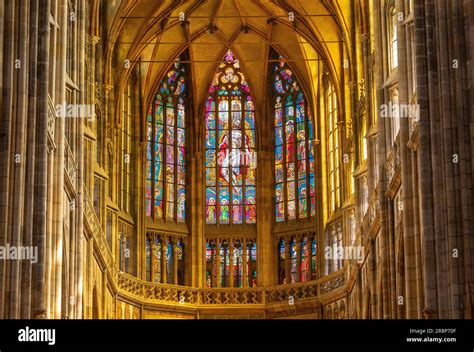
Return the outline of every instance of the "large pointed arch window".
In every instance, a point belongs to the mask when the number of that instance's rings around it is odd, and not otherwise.
[[[275,214],[277,222],[282,222],[305,218],[316,215],[315,167],[314,152],[314,130],[307,100],[293,73],[282,57],[274,67],[272,73],[275,140],[275,193],[276,205]]]
[[[206,182],[206,224],[256,224],[256,190],[255,145],[255,109],[248,85],[243,74],[240,70],[239,63],[229,49],[211,84],[205,108],[205,147],[206,158],[205,162]]]
[[[177,61],[161,82],[147,115],[147,152],[145,200],[146,215],[155,219],[172,220],[179,222],[185,222],[186,195],[185,184],[185,123],[187,83],[185,68]]]

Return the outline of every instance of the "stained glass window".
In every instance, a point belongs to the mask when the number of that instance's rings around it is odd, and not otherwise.
[[[255,109],[248,85],[243,74],[240,70],[239,62],[229,50],[218,70],[211,85],[205,107],[205,134],[206,210],[206,224],[256,224],[256,209],[255,116]]]
[[[177,270],[177,277],[178,281],[177,284],[180,285],[184,285],[184,273],[185,269],[184,252],[184,246],[183,241],[179,240],[176,245],[176,250]]]
[[[166,267],[167,283],[172,284],[174,284],[174,265],[173,261],[174,255],[173,250],[173,246],[172,242],[169,240],[167,241],[166,250]]]
[[[318,273],[317,270],[317,243],[315,238],[314,237],[311,243],[311,279],[316,281]]]
[[[241,242],[238,240],[234,243],[233,254],[233,281],[234,279],[233,287],[242,287],[243,283],[242,281],[243,259],[243,250]]]
[[[217,255],[216,250],[216,245],[214,241],[207,241],[206,244],[206,287],[210,288],[216,286],[217,269],[216,256]]]
[[[151,268],[152,264],[151,247],[151,242],[150,238],[147,237],[146,242],[146,246],[145,250],[146,256],[146,275],[147,281],[151,281],[151,272],[152,274]]]
[[[301,274],[301,282],[305,282],[308,281],[309,267],[309,257],[308,242],[306,237],[302,239],[301,246],[301,261],[300,266],[301,266],[300,270]]]
[[[247,283],[249,287],[256,287],[257,285],[257,269],[256,265],[257,249],[256,243],[253,241],[249,241],[247,244]]]
[[[186,205],[185,174],[185,123],[187,83],[185,68],[177,61],[162,81],[147,114],[147,149],[146,154],[147,158],[146,171],[145,200],[146,215],[155,219],[175,220],[179,222],[184,222]]]
[[[296,242],[297,241],[293,240],[290,243],[290,275],[291,275],[290,279],[291,283],[296,283],[297,281],[297,255]]]
[[[286,284],[286,250],[285,243],[284,239],[281,239],[278,245],[278,272],[279,284]]]
[[[162,282],[161,272],[162,260],[161,261],[162,255],[162,251],[161,240],[157,237],[155,240],[154,244],[153,253],[153,281],[154,283],[158,283]]]
[[[230,277],[229,266],[230,262],[229,247],[228,243],[224,240],[220,245],[219,259],[220,261],[220,283],[221,287],[228,287],[229,285],[229,275]]]
[[[282,57],[273,69],[273,94],[275,141],[275,214],[277,222],[282,222],[305,218],[316,215],[315,166],[313,140],[314,142],[314,130],[308,104],[295,76]]]

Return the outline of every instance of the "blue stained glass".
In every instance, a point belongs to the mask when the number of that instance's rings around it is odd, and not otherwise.
[[[243,200],[242,187],[234,187],[233,190],[233,204],[242,204],[243,202]]]
[[[314,130],[313,126],[312,119],[309,115],[307,118],[308,128],[308,137],[311,142],[314,138]]]
[[[281,260],[284,260],[286,258],[286,254],[285,241],[283,240],[281,240],[279,244],[279,256]]]
[[[216,203],[216,188],[214,187],[207,187],[206,190],[206,205],[215,205]]]
[[[283,129],[281,127],[277,127],[276,129],[275,127],[275,145],[277,146],[281,146],[283,143]]]
[[[283,147],[281,146],[277,146],[275,149],[275,156],[276,162],[282,163],[283,161]]]
[[[181,128],[184,128],[185,126],[185,109],[184,105],[180,104],[178,104],[178,115],[177,126]]]
[[[246,204],[255,204],[256,200],[256,190],[254,186],[247,186],[245,190],[245,198]]]
[[[312,141],[308,141],[308,158],[314,160],[314,149]]]
[[[277,92],[283,94],[285,93],[285,90],[283,86],[283,83],[280,77],[277,75],[275,78],[274,87]]]
[[[308,190],[310,193],[311,215],[316,211],[311,207],[315,207],[314,150],[313,144],[314,130],[305,101],[305,98],[292,71],[287,65],[284,59],[280,57],[279,63],[274,66],[274,94],[275,140],[275,170],[276,222],[285,222],[285,215],[287,220],[295,220],[297,215],[301,218],[307,216],[308,200]],[[284,103],[284,118],[282,114],[282,103]],[[284,128],[284,133],[282,133],[283,119],[285,119]],[[286,163],[282,164],[284,159]]]
[[[163,164],[161,163],[156,163],[155,166],[155,181],[162,181],[163,179],[163,171],[162,173],[163,168]]]
[[[279,203],[284,201],[284,194],[283,183],[280,183],[275,186],[276,202]]]
[[[208,130],[212,130],[216,128],[215,112],[209,112],[207,113],[206,114],[206,127]]]
[[[313,197],[316,195],[315,188],[315,180],[314,176],[309,178],[310,188],[310,196]]]
[[[229,205],[230,203],[230,196],[229,189],[227,188],[221,187],[219,190],[219,201],[221,205]]]
[[[205,145],[207,149],[215,149],[216,147],[216,132],[214,131],[207,131],[206,134],[206,145]]]

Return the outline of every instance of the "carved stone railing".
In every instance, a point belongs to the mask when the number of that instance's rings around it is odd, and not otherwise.
[[[226,306],[248,306],[259,307],[281,303],[288,304],[291,298],[294,303],[309,301],[318,302],[320,296],[329,294],[333,291],[344,289],[346,282],[346,273],[344,269],[319,280],[289,285],[252,288],[194,288],[186,286],[159,284],[144,281],[122,272],[118,272],[117,279],[117,288],[120,295],[135,299],[148,304],[160,304],[195,308],[199,307]]]
[[[220,288],[218,289],[199,289],[199,301],[201,305],[255,305],[264,303],[264,293],[263,289],[257,288]]]
[[[399,152],[399,148],[395,147],[389,155],[386,162],[385,167],[387,178],[387,182],[390,189],[390,186],[394,181],[396,177],[399,173],[401,165],[401,161]]]
[[[106,241],[105,235],[98,219],[94,208],[92,202],[89,197],[85,186],[83,186],[84,213],[84,217],[92,235],[95,243],[98,250],[99,255],[103,261],[109,273],[112,277],[115,284],[118,272],[110,248]]]
[[[50,97],[48,95],[48,108],[47,125],[47,129],[49,140],[49,141],[53,147],[55,145],[54,140],[55,134],[55,130],[56,112],[52,101]]]
[[[265,293],[266,297],[266,303],[278,303],[283,302],[287,303],[291,297],[295,301],[299,301],[307,299],[316,299],[318,296],[318,281],[310,281],[312,282],[294,284],[290,285],[280,286],[271,287],[267,289]]]
[[[76,176],[78,169],[76,161],[68,142],[66,138],[64,138],[64,169],[70,181],[74,188],[76,187]]]
[[[319,283],[319,291],[320,295],[324,295],[329,293],[338,289],[344,288],[345,287],[347,278],[346,277],[346,272],[345,270],[341,270],[332,274],[322,278]]]
[[[417,101],[417,97],[415,93],[411,99],[410,106],[412,107],[410,110],[409,122],[410,130],[410,137],[412,137],[416,132],[417,131],[420,117],[420,109]]]
[[[369,201],[368,209],[363,219],[361,224],[362,242],[365,242],[365,239],[372,234],[380,218],[380,205],[378,197],[378,192],[374,191]]]

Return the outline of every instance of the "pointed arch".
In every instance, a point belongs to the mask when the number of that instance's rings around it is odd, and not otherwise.
[[[146,168],[145,205],[146,216],[156,220],[184,222],[186,218],[186,197],[185,132],[185,125],[187,106],[187,90],[188,82],[185,67],[177,60],[162,80],[147,113],[146,129],[147,145],[146,157],[147,161]]]
[[[274,65],[271,74],[271,81],[273,94],[272,100],[274,119],[275,145],[275,222],[291,221],[316,216],[316,194],[315,171],[314,138],[314,129],[309,105],[304,93],[299,84],[297,79],[283,57],[279,56],[279,62]],[[276,55],[275,51],[271,57]]]
[[[256,171],[255,148],[256,139],[255,132],[255,106],[247,83],[244,75],[241,71],[239,62],[230,49],[226,54],[213,79],[205,105],[205,164],[206,194],[205,198],[206,214],[206,224],[210,225],[217,224],[234,224],[239,225],[256,223]]]

